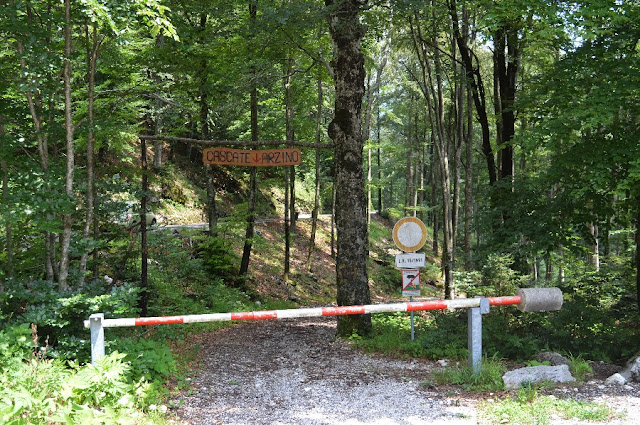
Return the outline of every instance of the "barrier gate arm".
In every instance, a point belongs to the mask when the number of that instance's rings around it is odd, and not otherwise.
[[[105,319],[103,313],[92,314],[84,323],[85,328],[91,329],[91,346],[92,364],[105,355],[104,328],[172,324],[197,323],[219,321],[257,320],[350,315],[390,312],[405,312],[465,308],[469,309],[468,332],[469,364],[476,373],[480,370],[482,355],[482,338],[481,315],[489,312],[490,306],[515,305],[522,311],[537,311],[560,310],[562,303],[562,292],[557,288],[528,288],[519,290],[516,296],[443,300],[386,304],[309,308],[222,313],[156,317]]]

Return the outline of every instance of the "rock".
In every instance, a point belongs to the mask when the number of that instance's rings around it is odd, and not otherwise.
[[[628,382],[640,382],[640,352],[638,354],[628,361],[624,369],[618,373],[616,373],[607,378],[606,383],[622,385],[626,384]]]
[[[622,373],[628,371],[629,376],[628,380],[635,382],[640,382],[640,356],[636,355],[636,357],[629,361],[626,366]]]
[[[567,365],[559,365],[557,366],[538,366],[526,367],[507,372],[503,377],[503,381],[507,389],[515,389],[519,388],[525,383],[536,383],[546,381],[561,383],[572,382],[576,380],[571,374]]]
[[[627,381],[626,378],[619,373],[616,373],[607,378],[605,382],[606,384],[615,385],[621,385],[619,386],[625,385]]]
[[[550,366],[566,365],[570,364],[570,360],[560,354],[555,352],[541,352],[532,357],[533,359],[539,362],[549,362]]]

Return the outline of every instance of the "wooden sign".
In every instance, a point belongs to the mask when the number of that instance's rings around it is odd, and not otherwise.
[[[223,165],[252,166],[282,166],[299,165],[301,162],[301,151],[296,148],[261,150],[244,150],[221,147],[209,148],[203,151],[203,160],[204,164]]]

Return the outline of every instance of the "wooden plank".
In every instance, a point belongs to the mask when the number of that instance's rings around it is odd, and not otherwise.
[[[284,166],[299,165],[301,162],[301,151],[295,148],[260,150],[245,150],[220,147],[215,148],[211,148],[203,150],[203,160],[204,164],[223,165],[250,166]]]

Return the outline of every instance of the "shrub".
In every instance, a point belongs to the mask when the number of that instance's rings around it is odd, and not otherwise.
[[[230,279],[234,277],[238,262],[237,256],[232,250],[228,241],[220,237],[202,236],[196,239],[198,244],[197,251],[198,258],[202,260],[203,269],[210,275],[219,277],[225,279]]]
[[[138,381],[142,379],[152,382],[156,382],[160,383],[169,376],[176,370],[176,363],[168,346],[161,342],[145,338],[122,338],[114,341],[109,347],[124,354],[124,359],[130,366],[130,375],[134,381]]]
[[[142,410],[152,399],[153,393],[149,391],[150,387],[144,380],[133,381],[130,376],[130,366],[123,361],[125,355],[116,352],[97,361],[95,365],[80,366],[76,363],[71,363],[69,367],[57,359],[43,360],[15,355],[9,367],[3,367],[0,376],[0,423],[7,424],[33,425],[47,423],[84,424],[89,423],[146,423]]]
[[[106,317],[137,316],[137,298],[139,290],[128,283],[115,287],[107,292],[103,281],[97,281],[87,284],[83,293],[73,293],[65,291],[59,291],[54,283],[46,281],[35,281],[28,284],[17,284],[8,289],[5,295],[10,301],[2,307],[10,319],[7,324],[27,323],[36,325],[41,338],[45,338],[53,348],[49,354],[54,357],[87,361],[89,353],[88,344],[85,343],[88,331],[84,327],[84,322],[93,312],[104,312]]]

